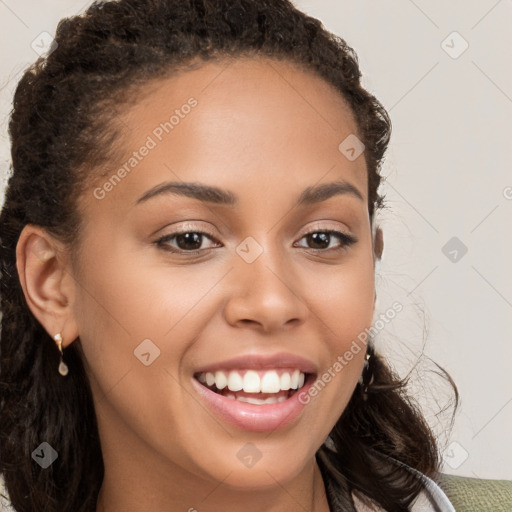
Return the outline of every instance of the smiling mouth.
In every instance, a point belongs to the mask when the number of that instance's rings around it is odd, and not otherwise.
[[[257,405],[272,404],[285,401],[298,392],[314,374],[304,373],[297,369],[276,369],[267,371],[244,370],[228,371],[204,372],[195,374],[194,378],[200,382],[206,388],[229,399]]]

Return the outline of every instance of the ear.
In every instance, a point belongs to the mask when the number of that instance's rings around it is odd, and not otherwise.
[[[72,308],[76,285],[68,265],[68,254],[63,244],[41,227],[29,224],[24,227],[19,238],[16,249],[16,266],[21,286],[28,306],[35,317],[53,339],[55,334],[61,333],[63,341],[63,348],[75,340],[79,335]]]
[[[374,263],[376,259],[381,260],[384,246],[383,236],[383,232],[381,228],[380,227],[376,227],[372,242],[374,255]]]
[[[373,230],[372,241],[374,268],[375,269],[376,262],[381,260],[383,251],[384,244],[383,237],[383,232],[381,228],[377,226]],[[375,289],[374,302],[374,310],[376,306],[377,294]]]

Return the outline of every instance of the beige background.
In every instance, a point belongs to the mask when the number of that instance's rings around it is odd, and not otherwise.
[[[441,381],[431,376],[412,378],[414,392],[444,444],[445,471],[459,475],[512,479],[512,381],[510,377],[512,358],[512,241],[512,154],[511,150],[512,80],[510,53],[512,46],[512,4],[510,0],[451,1],[389,0],[298,0],[295,5],[323,21],[326,27],[345,39],[358,53],[366,86],[378,97],[391,114],[394,132],[383,172],[387,179],[383,188],[389,209],[381,217],[385,239],[384,258],[378,270],[378,314],[388,310],[394,301],[399,301],[404,309],[378,333],[377,346],[391,357],[398,371],[404,373],[412,368],[421,350],[449,371],[459,387],[462,401],[451,437],[446,437],[447,414],[435,416],[436,407],[445,403],[447,395]],[[3,193],[9,165],[7,122],[13,91],[22,70],[38,56],[31,45],[41,40],[42,31],[52,35],[60,18],[83,11],[90,2],[70,0],[0,0],[0,165]],[[433,366],[422,361],[419,369]],[[468,251],[462,256],[462,243]]]

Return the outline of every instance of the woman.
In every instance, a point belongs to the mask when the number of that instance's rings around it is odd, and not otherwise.
[[[409,403],[403,385],[368,339],[375,308],[374,268],[383,251],[382,233],[374,218],[384,199],[378,194],[379,173],[392,128],[383,106],[362,87],[354,50],[286,0],[122,1],[93,4],[84,15],[60,21],[54,50],[25,73],[17,87],[10,124],[13,170],[1,216],[1,294],[2,298],[0,466],[14,510],[123,512],[133,510],[244,511],[454,510],[433,479],[440,467],[436,442],[421,414]]]

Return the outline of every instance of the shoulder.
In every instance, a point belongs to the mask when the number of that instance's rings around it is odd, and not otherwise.
[[[481,479],[444,474],[440,474],[437,479],[438,484],[440,485],[453,504],[457,511],[473,510],[499,512],[510,512],[512,509],[512,481],[508,480]]]
[[[435,481],[418,472],[418,474],[424,483],[424,489],[416,499],[411,508],[411,512],[448,512],[452,511],[463,512],[477,511],[484,512],[512,512],[512,481],[474,478],[451,475],[439,473]],[[380,507],[370,506],[354,495],[353,496],[357,512],[386,512]]]
[[[456,512],[454,507],[442,489],[432,480],[419,472],[418,476],[423,480],[424,485],[423,489],[413,502],[410,509],[411,512]],[[370,505],[366,503],[354,493],[352,495],[355,507],[357,512],[386,512],[385,509],[377,505]]]
[[[397,460],[391,458],[389,459],[395,463],[406,471],[412,473],[415,478],[421,481],[421,490],[409,508],[410,512],[455,512],[455,508],[441,487],[436,482],[419,471]],[[320,452],[317,458],[317,462],[321,468],[327,495],[333,512],[340,512],[345,509],[342,503],[343,500],[338,493],[344,494],[343,486],[338,479],[343,477],[335,467],[334,467],[326,453]],[[386,510],[377,504],[371,499],[359,491],[352,491],[351,496],[356,512],[386,512]]]
[[[422,479],[424,486],[423,490],[415,500],[411,508],[411,512],[425,512],[429,511],[440,512],[455,512],[455,508],[441,487],[436,482],[425,475],[418,472],[418,476]]]

